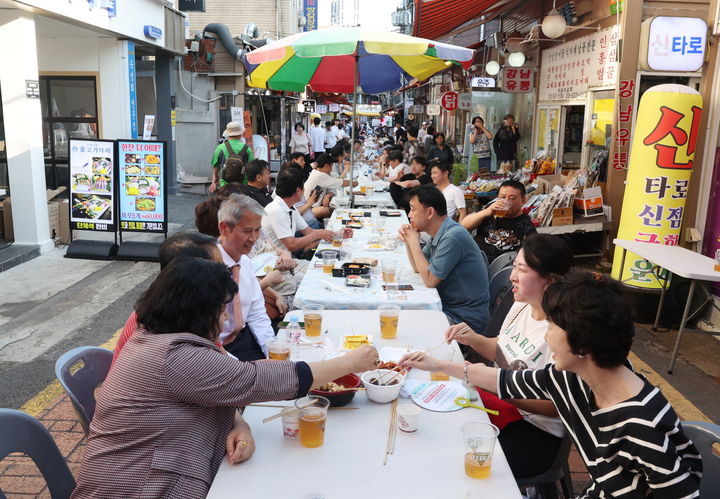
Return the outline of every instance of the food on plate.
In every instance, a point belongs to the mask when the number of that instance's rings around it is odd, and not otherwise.
[[[125,173],[128,174],[134,175],[136,174],[140,174],[142,170],[139,166],[133,165],[129,165],[125,167]]]
[[[149,175],[160,175],[160,166],[156,166],[146,165],[145,168],[145,173]]]
[[[125,185],[126,189],[126,195],[136,196],[140,194],[139,189],[139,177],[126,177]]]
[[[160,156],[156,154],[146,154],[144,159],[146,164],[160,164]]]
[[[73,186],[75,191],[86,191],[91,190],[92,184],[91,179],[88,175],[82,174],[73,175],[74,181],[73,180],[74,186]]]
[[[333,392],[337,392],[346,391],[347,387],[341,385],[332,381],[328,383],[324,385],[323,385],[317,389],[318,391]]]
[[[346,286],[366,287],[370,285],[370,280],[367,278],[360,275],[351,274],[346,276]]]
[[[139,194],[142,195],[147,195],[149,190],[149,183],[147,178],[140,178],[138,181],[138,186]]]
[[[368,244],[368,248],[371,249],[385,249],[385,247],[383,244],[379,243],[370,243],[372,244]]]
[[[93,180],[92,190],[97,191],[101,191],[110,192],[110,177],[106,175],[96,175]]]
[[[84,195],[80,196],[74,196],[72,210],[77,210],[83,218],[97,219],[104,213],[111,204],[111,200],[92,195],[88,197]]]
[[[155,211],[156,207],[156,203],[154,199],[148,198],[136,198],[136,209],[139,211]]]
[[[125,154],[125,163],[140,163],[140,155],[134,154]]]
[[[398,365],[396,362],[390,361],[385,362],[381,361],[377,366],[377,369],[387,369],[391,370],[395,369]]]
[[[359,347],[366,344],[370,344],[370,337],[367,335],[349,335],[344,337],[343,348],[346,350],[351,350]]]
[[[363,228],[363,224],[360,222],[351,222],[347,224],[346,223],[346,227],[353,229],[359,229]]]
[[[110,158],[96,157],[92,157],[92,172],[96,174],[107,174],[111,173],[112,162]]]

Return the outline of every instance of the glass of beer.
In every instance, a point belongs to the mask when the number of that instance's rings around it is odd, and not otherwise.
[[[499,433],[498,428],[490,423],[478,422],[469,422],[462,425],[461,429],[464,437],[464,459],[465,473],[470,477],[476,479],[484,479],[490,477],[492,459],[495,442]]]
[[[299,430],[300,442],[304,447],[313,448],[323,446],[327,411],[330,401],[326,398],[321,396],[311,395],[295,400],[295,405],[299,412]]]
[[[290,345],[286,342],[277,338],[269,343],[268,346],[269,359],[274,360],[289,360],[290,356]]]
[[[366,194],[367,185],[360,185],[360,193],[362,194]]]
[[[332,246],[338,248],[342,246],[343,238],[343,230],[341,227],[340,229],[334,230],[332,234]]]
[[[396,262],[393,260],[382,260],[382,278],[386,285],[389,284],[396,283]]]
[[[502,208],[499,208],[493,211],[496,218],[504,218],[507,214],[509,210],[508,202],[507,199],[501,199],[503,200],[499,200],[502,204]]]
[[[453,357],[453,349],[448,345],[444,345],[439,347],[433,351],[432,356],[440,360],[451,361]],[[430,377],[431,381],[449,381],[450,377],[445,373],[441,371],[431,372]]]
[[[378,308],[380,315],[380,322],[381,338],[386,339],[395,339],[397,336],[397,331],[399,319],[400,307],[396,305],[383,305]]]
[[[336,259],[336,255],[334,254],[323,253],[322,262],[323,260],[323,272],[326,273],[332,274],[332,271],[335,266]]]
[[[305,309],[303,312],[304,317],[306,337],[317,337],[321,336],[322,324],[322,312],[324,307],[320,305]]]

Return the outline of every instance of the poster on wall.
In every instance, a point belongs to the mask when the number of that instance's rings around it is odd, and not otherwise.
[[[634,135],[618,233],[619,239],[671,246],[679,246],[681,239],[681,229],[700,124],[702,109],[702,97],[697,91],[685,85],[664,84],[652,87],[645,92],[641,98]],[[623,283],[631,287],[646,289],[660,289],[661,285],[652,274],[653,266],[644,259],[628,251],[623,270]],[[622,258],[622,248],[616,246],[612,277],[619,278]]]
[[[114,203],[114,142],[106,140],[86,140],[70,139],[69,149],[70,225],[71,230],[89,230],[109,232],[114,232],[116,227]]]
[[[588,91],[593,88],[614,86],[617,75],[618,34],[616,26],[559,45],[542,52],[541,75],[539,83],[539,101],[566,101],[585,97]]]
[[[141,141],[119,140],[118,145],[119,212],[120,230],[138,232],[167,232],[167,203],[165,173],[166,169],[166,143],[158,141]]]

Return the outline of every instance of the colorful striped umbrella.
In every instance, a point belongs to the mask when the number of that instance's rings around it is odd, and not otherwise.
[[[308,84],[314,92],[329,92],[354,93],[356,77],[359,84],[359,92],[373,94],[399,88],[413,78],[420,80],[426,79],[453,64],[459,65],[467,69],[473,62],[474,50],[391,32],[372,30],[359,27],[345,27],[316,30],[300,33],[282,39],[245,54],[243,58],[250,86],[275,90],[303,92]]]

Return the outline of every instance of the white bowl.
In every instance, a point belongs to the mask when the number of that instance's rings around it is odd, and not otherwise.
[[[391,379],[397,372],[386,369],[378,369],[365,372],[361,375],[361,379],[366,390],[366,393],[369,399],[377,403],[388,403],[398,398],[406,376],[401,374],[394,378],[392,385],[378,385],[371,383],[371,380],[378,378],[378,372],[382,381]]]

